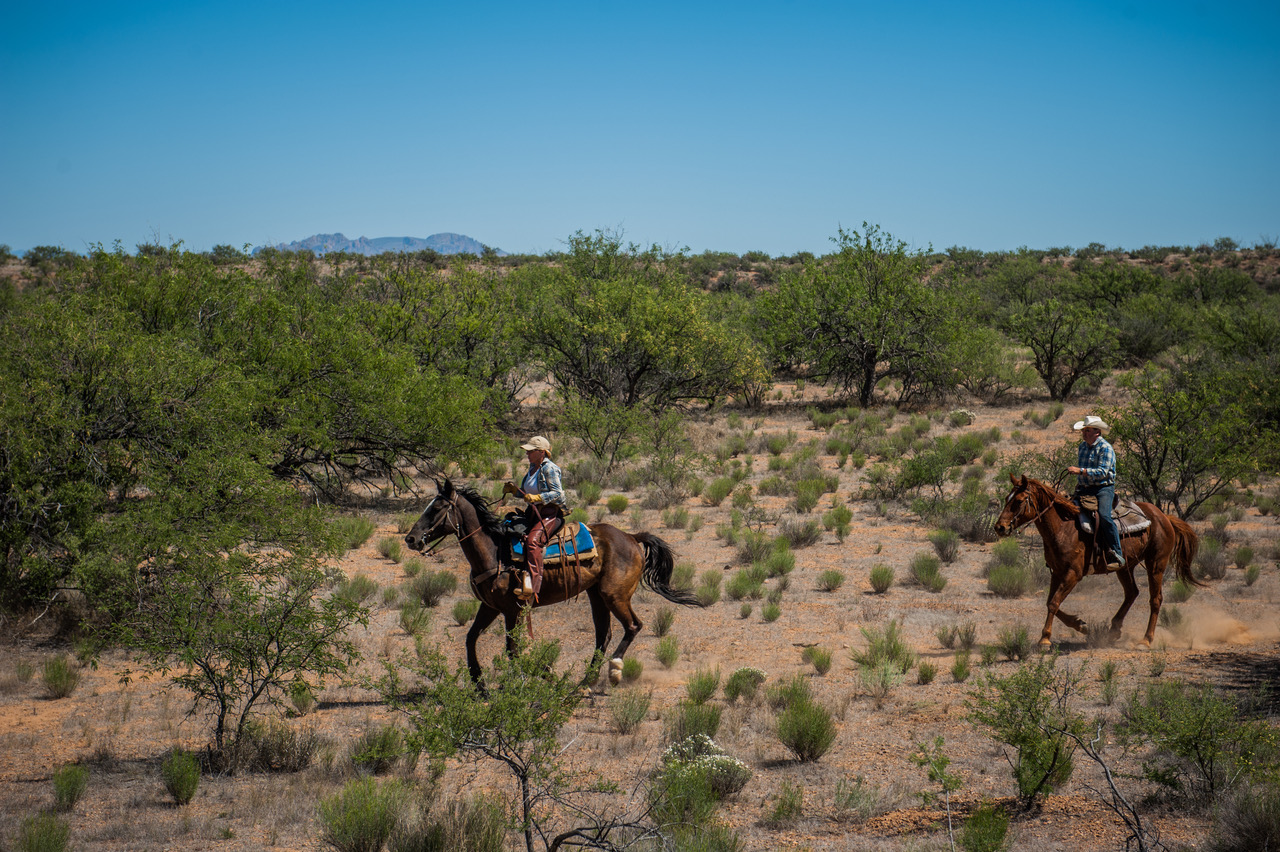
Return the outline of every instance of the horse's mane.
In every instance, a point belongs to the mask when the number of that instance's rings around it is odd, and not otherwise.
[[[502,531],[501,520],[493,511],[488,500],[480,494],[473,486],[455,486],[456,493],[467,500],[472,506],[481,525],[481,529],[496,541],[501,541],[503,536]]]
[[[1060,510],[1068,512],[1073,516],[1079,514],[1079,507],[1068,497],[1054,487],[1032,477],[1027,477],[1028,486],[1034,485],[1040,491],[1048,495],[1054,506]]]

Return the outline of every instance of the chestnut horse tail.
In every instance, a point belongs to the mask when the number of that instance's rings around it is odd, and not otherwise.
[[[641,578],[644,585],[671,602],[687,606],[704,606],[692,592],[672,589],[670,583],[674,568],[674,557],[669,545],[662,539],[650,533],[642,532],[633,536],[645,553],[644,564]]]
[[[1168,519],[1174,528],[1175,538],[1175,547],[1173,555],[1173,561],[1178,577],[1184,582],[1200,586],[1207,585],[1194,577],[1191,567],[1198,550],[1198,537],[1188,523],[1171,515]]]

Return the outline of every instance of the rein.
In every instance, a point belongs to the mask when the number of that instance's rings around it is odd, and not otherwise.
[[[1014,527],[1012,532],[1016,533],[1029,524],[1034,523],[1044,516],[1049,510],[1053,508],[1056,502],[1052,493],[1047,495],[1049,499],[1046,507],[1042,509],[1033,517],[1026,521],[1021,522]]]
[[[429,540],[432,533],[444,522],[453,522],[448,513],[452,511],[457,512],[457,520],[454,533],[460,544],[483,530],[483,525],[478,524],[476,529],[464,535],[460,534],[463,518],[454,497],[446,501],[447,507],[445,511],[441,516],[428,530],[424,535],[424,539]],[[441,535],[439,539],[435,539],[426,553],[431,556],[440,544],[445,540],[446,535]]]

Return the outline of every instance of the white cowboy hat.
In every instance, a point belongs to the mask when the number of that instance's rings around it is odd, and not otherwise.
[[[1087,415],[1084,420],[1078,421],[1073,425],[1073,430],[1078,431],[1091,428],[1099,430],[1100,432],[1105,433],[1109,431],[1109,425],[1099,417],[1092,415]]]
[[[551,445],[548,439],[542,436],[534,436],[528,440],[528,442],[521,445],[521,449],[526,451],[539,450],[543,451],[546,455],[551,456]]]

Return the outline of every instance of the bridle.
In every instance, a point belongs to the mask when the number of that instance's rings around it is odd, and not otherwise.
[[[448,532],[442,533],[439,537],[433,540],[432,536],[443,523],[448,522],[453,526],[453,533],[461,543],[480,532],[483,526],[478,523],[477,528],[465,535],[461,534],[463,517],[457,503],[456,493],[455,496],[443,500],[447,505],[444,511],[432,524],[422,537],[424,542],[431,542],[424,550],[425,555],[432,555],[440,544],[448,536]],[[428,512],[437,501],[443,499],[438,494],[427,507]],[[450,512],[455,512],[457,518],[456,523],[450,516]]]
[[[1033,517],[1020,523],[1013,527],[1009,534],[1013,535],[1026,526],[1036,522],[1048,512],[1055,504],[1052,494],[1048,495],[1048,504]],[[1006,500],[1006,505],[1009,503]]]

